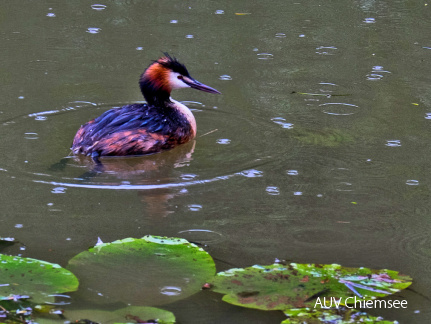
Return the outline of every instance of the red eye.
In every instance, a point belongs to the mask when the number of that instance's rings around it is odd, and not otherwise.
[[[182,75],[178,75],[177,77],[179,80],[183,80],[183,76]]]

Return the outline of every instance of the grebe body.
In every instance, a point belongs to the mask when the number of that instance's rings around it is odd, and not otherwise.
[[[196,136],[196,122],[191,110],[184,105],[174,100],[169,96],[172,90],[182,88],[192,88],[211,93],[220,93],[220,92],[193,79],[185,67],[175,59],[166,54],[165,56],[152,63],[141,76],[139,82],[141,91],[147,102],[143,104],[133,104],[111,109],[94,119],[81,126],[74,138],[71,150],[73,154],[84,154],[92,157],[96,163],[100,163],[99,157],[106,156],[121,156],[150,154],[160,152],[188,142]]]

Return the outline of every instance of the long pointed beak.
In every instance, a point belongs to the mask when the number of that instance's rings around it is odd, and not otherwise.
[[[221,94],[222,93],[213,88],[201,83],[198,81],[191,78],[185,78],[182,80],[192,88],[206,92],[211,93],[217,94]]]

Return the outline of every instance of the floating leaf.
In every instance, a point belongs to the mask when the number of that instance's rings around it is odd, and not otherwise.
[[[14,256],[0,255],[0,300],[19,299],[24,295],[30,296],[35,301],[42,301],[48,299],[53,299],[47,296],[53,294],[74,291],[78,288],[78,280],[72,273],[56,264],[29,258],[25,258]]]
[[[317,298],[336,296],[341,299],[340,305],[355,302],[354,296],[360,300],[386,296],[407,288],[411,283],[411,277],[400,275],[396,271],[388,270],[373,270],[366,268],[346,268],[336,264],[329,265],[311,264],[300,264],[292,263],[288,265],[277,264],[265,266],[257,265],[242,269],[232,269],[217,274],[212,283],[214,291],[225,294],[223,300],[229,303],[245,307],[267,310],[285,310],[291,308],[315,307]],[[329,298],[325,304],[328,305]]]
[[[284,312],[289,318],[282,322],[281,324],[301,324],[305,323],[310,324],[335,324],[346,324],[363,323],[394,324],[398,322],[384,320],[380,317],[371,316],[366,313],[353,309],[344,308],[336,309],[315,309],[304,308],[300,309],[291,309]]]
[[[215,275],[215,265],[210,255],[200,248],[183,239],[152,236],[147,236],[141,239],[128,238],[110,243],[101,244],[77,255],[69,261],[68,268],[77,275],[80,280],[82,289],[78,293],[83,297],[97,302],[110,303],[118,301],[136,305],[159,305],[187,297],[201,290],[202,285]]]
[[[64,313],[65,318],[69,321],[78,323],[85,319],[95,323],[147,323],[170,324],[174,324],[176,320],[174,314],[168,311],[159,308],[139,306],[130,306],[123,308],[111,311],[92,309],[84,309],[66,310]],[[60,321],[52,319],[45,318],[42,320],[37,319],[37,322],[47,324],[63,323],[64,319]]]

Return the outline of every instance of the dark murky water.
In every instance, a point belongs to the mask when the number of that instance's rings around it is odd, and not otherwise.
[[[66,265],[69,258],[95,244],[99,236],[106,242],[127,237],[141,237],[146,234],[178,236],[208,244],[219,270],[273,261],[276,257],[299,262],[318,262],[398,270],[415,278],[412,290],[400,294],[409,301],[407,310],[376,310],[369,313],[405,323],[423,323],[431,317],[430,300],[431,283],[430,152],[431,93],[429,87],[431,44],[429,29],[431,3],[400,1],[129,1],[94,3],[82,1],[10,2],[3,4],[0,39],[2,51],[0,130],[3,155],[0,159],[1,207],[0,236],[12,236],[27,245],[20,254]],[[142,100],[137,83],[141,71],[165,50],[185,62],[193,77],[222,91],[221,97],[185,89],[172,95],[194,110],[198,125],[197,141],[173,151],[148,157],[109,159],[106,174],[82,178],[91,168],[90,160],[67,158],[72,137],[80,125],[111,107]],[[219,295],[200,295],[163,307],[173,311],[181,323],[280,323],[281,314],[237,308],[221,302]]]

